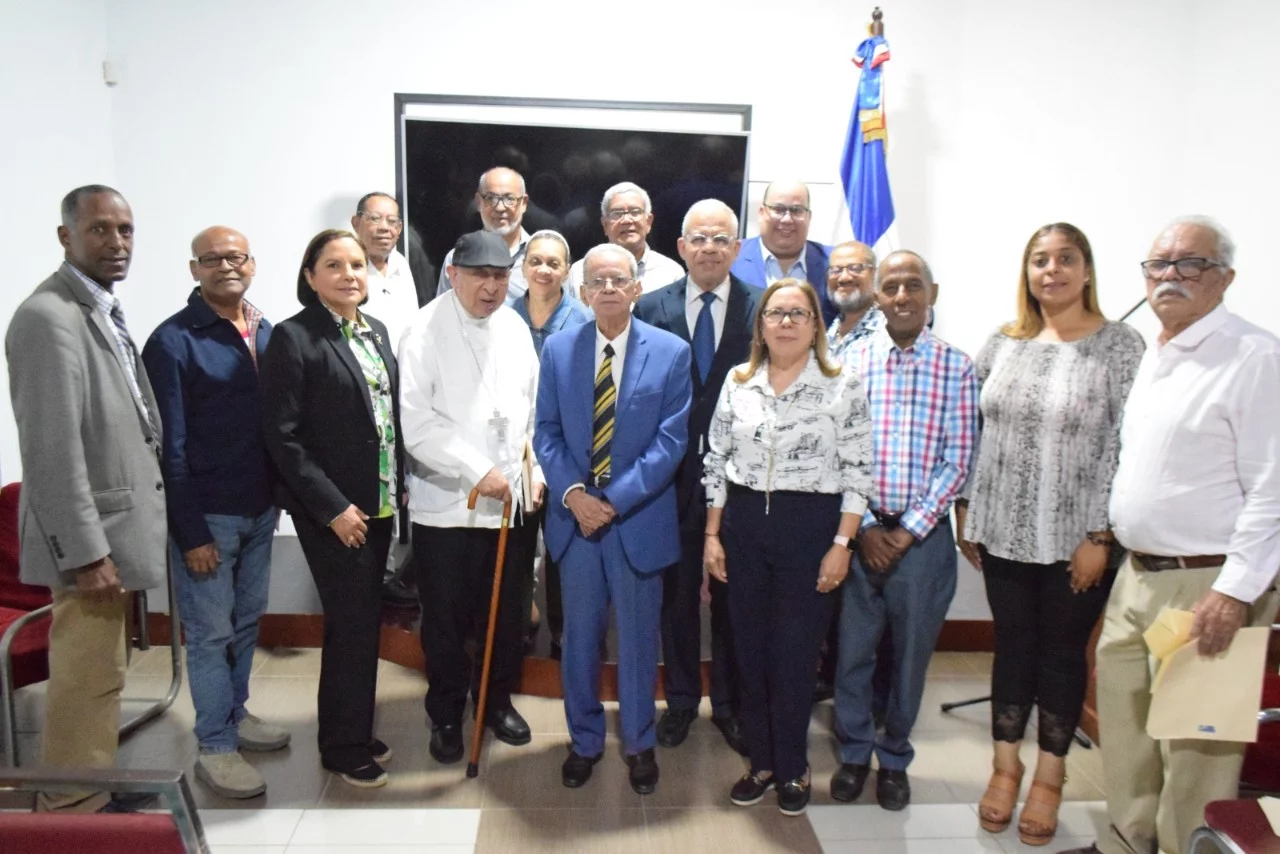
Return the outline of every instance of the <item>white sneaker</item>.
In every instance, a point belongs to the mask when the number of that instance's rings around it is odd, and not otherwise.
[[[290,733],[278,727],[268,724],[253,714],[246,714],[238,726],[240,748],[244,750],[263,752],[281,749],[289,744],[291,737]]]
[[[233,799],[247,799],[263,794],[267,789],[265,780],[255,768],[245,761],[239,752],[228,753],[200,753],[195,768],[195,776],[207,785],[220,796]]]

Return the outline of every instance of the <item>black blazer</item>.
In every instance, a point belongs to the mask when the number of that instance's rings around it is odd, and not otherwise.
[[[370,390],[353,352],[327,308],[317,303],[275,326],[260,367],[263,400],[265,442],[277,474],[277,503],[293,515],[304,514],[321,526],[326,526],[352,503],[371,517],[379,511],[379,448]],[[396,435],[397,492],[403,491],[403,453],[400,438],[397,368],[385,325],[365,314],[391,381]]]
[[[707,436],[714,411],[723,383],[733,368],[749,359],[754,322],[762,290],[749,286],[731,274],[724,327],[706,382],[699,379],[696,362],[691,362],[693,396],[689,419],[689,438],[685,458],[677,473],[677,506],[682,529],[701,529],[705,518],[705,492],[701,483]],[[691,336],[686,313],[687,276],[671,284],[642,296],[636,306],[635,315],[646,323],[670,332],[691,343]]]

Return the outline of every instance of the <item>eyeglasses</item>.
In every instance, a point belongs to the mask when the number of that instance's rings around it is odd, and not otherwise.
[[[798,220],[806,218],[810,214],[810,209],[803,205],[792,205],[775,204],[763,206],[768,210],[771,217],[777,220],[782,220],[787,214],[791,215],[793,219]]]
[[[847,272],[853,275],[861,275],[862,273],[873,269],[873,265],[860,263],[839,266],[829,266],[827,272],[829,278],[838,278]]]
[[[699,249],[707,245],[709,240],[717,249],[725,250],[729,248],[735,240],[733,236],[726,234],[718,234],[710,236],[695,232],[684,236],[685,243],[694,248]]]
[[[625,218],[630,218],[634,220],[642,219],[648,212],[641,208],[629,208],[610,210],[606,213],[606,218],[613,222],[618,222]]]
[[[487,206],[496,208],[498,206],[513,207],[525,197],[515,195],[510,193],[502,194],[488,192],[486,193],[481,193],[480,197]]]
[[[772,326],[781,325],[784,319],[790,320],[793,325],[800,326],[807,325],[813,318],[813,313],[805,309],[796,309],[784,310],[775,308],[766,310],[762,313],[766,324]]]
[[[1140,266],[1147,277],[1153,279],[1162,277],[1172,266],[1180,277],[1187,280],[1198,280],[1207,270],[1217,267],[1227,267],[1221,262],[1201,257],[1192,257],[1173,260],[1153,259],[1142,262]]]
[[[252,256],[244,253],[233,253],[224,255],[209,254],[202,255],[195,259],[200,267],[208,269],[215,269],[221,266],[222,262],[225,261],[233,268],[238,268],[242,266],[250,260]]]
[[[361,212],[359,215],[372,225],[377,225],[384,221],[392,228],[398,227],[402,224],[403,220],[398,216],[367,212]]]
[[[598,277],[584,283],[587,288],[594,291],[611,287],[619,290],[627,287],[634,283],[636,279],[629,277]]]

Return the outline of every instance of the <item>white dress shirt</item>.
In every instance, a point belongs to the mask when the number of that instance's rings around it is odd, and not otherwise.
[[[387,327],[393,353],[399,353],[399,345],[403,335],[419,308],[414,280],[406,258],[397,250],[393,248],[387,260],[385,271],[379,271],[371,262],[367,269],[367,288],[368,300],[360,309],[381,321]]]
[[[646,243],[645,250],[637,261],[637,279],[642,281],[642,293],[651,292],[674,282],[685,275],[685,270],[680,263],[652,249]],[[571,265],[568,282],[568,286],[575,298],[579,298],[581,285],[583,281],[584,259],[580,259]]]
[[[760,246],[766,274],[766,287],[783,278],[795,278],[803,281],[807,280],[806,257],[808,246],[807,241],[802,247],[801,253],[788,271],[782,271],[780,263],[776,256],[769,250],[761,239]]]
[[[495,465],[503,470],[511,485],[514,509],[521,504],[521,466],[526,440],[531,440],[534,428],[538,363],[526,324],[513,309],[503,305],[487,319],[476,319],[467,314],[451,290],[420,310],[407,330],[401,346],[400,367],[401,434],[407,460],[410,517],[414,523],[435,527],[497,528],[500,523],[501,501],[481,497],[474,512],[465,507],[471,490]],[[497,446],[492,421],[496,411],[507,421],[505,446]],[[533,468],[534,482],[545,482],[535,460]]]
[[[1112,488],[1110,514],[1116,538],[1130,550],[1165,556],[1228,555],[1213,589],[1245,602],[1252,602],[1274,584],[1280,558],[1280,339],[1230,313],[1221,305],[1164,345],[1146,350],[1124,410],[1118,471]]]
[[[718,349],[724,329],[730,280],[727,278],[712,290],[716,297],[711,306],[711,313],[713,321],[715,346]],[[689,278],[686,285],[686,318],[691,339],[696,327],[697,319],[703,308],[702,294],[705,292]]]
[[[732,372],[723,385],[710,426],[702,480],[710,507],[724,507],[728,483],[767,493],[776,490],[842,495],[841,513],[864,514],[872,491],[872,429],[867,398],[859,374],[847,365],[834,378],[824,375],[813,352],[798,378],[779,396],[769,383],[767,362],[742,384],[736,381]]]

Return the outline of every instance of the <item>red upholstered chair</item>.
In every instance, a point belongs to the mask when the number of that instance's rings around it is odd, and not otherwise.
[[[1280,838],[1273,833],[1266,817],[1255,800],[1212,801],[1205,809],[1205,824],[1194,832],[1186,848],[1187,854],[1280,854]]]
[[[16,718],[13,693],[18,688],[46,680],[48,676],[49,621],[45,618],[51,613],[51,596],[48,588],[24,584],[19,579],[18,520],[19,483],[11,483],[0,489],[0,737],[3,741],[3,754],[6,765],[17,766]]]
[[[1241,790],[1246,793],[1280,793],[1280,674],[1270,672],[1265,675],[1261,707],[1258,740],[1247,747],[1241,775]]]
[[[0,852],[21,852],[25,854],[66,854],[85,851],[102,854],[193,854],[209,850],[189,786],[182,771],[146,771],[117,769],[75,770],[42,768],[31,770],[0,770],[0,792],[54,792],[94,790],[136,794],[151,793],[159,796],[158,807],[166,812],[130,814],[60,814],[0,811]]]

